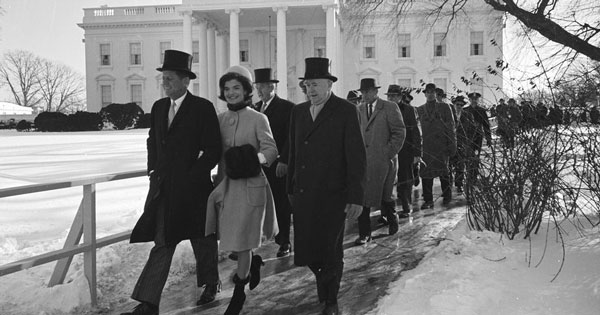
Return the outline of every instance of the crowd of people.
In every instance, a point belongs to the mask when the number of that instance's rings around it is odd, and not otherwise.
[[[196,305],[204,305],[215,300],[222,287],[218,271],[218,250],[229,252],[237,264],[232,280],[235,286],[225,314],[234,315],[242,311],[246,298],[246,284],[251,290],[260,284],[263,259],[254,252],[264,240],[273,238],[279,246],[276,257],[293,255],[295,265],[307,267],[315,276],[318,301],[323,305],[322,314],[339,314],[338,297],[344,264],[343,240],[346,220],[358,221],[359,234],[354,244],[363,245],[371,241],[371,211],[381,209],[380,223],[388,225],[388,234],[393,235],[399,231],[399,218],[409,217],[411,212],[434,208],[433,181],[439,177],[444,205],[453,201],[453,183],[457,193],[462,193],[465,182],[473,182],[478,175],[478,162],[484,139],[490,146],[491,132],[487,111],[479,105],[481,94],[475,93],[446,99],[446,92],[429,82],[424,89],[426,104],[412,106],[412,90],[393,84],[388,87],[385,100],[379,97],[379,86],[374,78],[361,79],[358,89],[349,92],[345,100],[331,92],[337,78],[330,71],[328,58],[305,58],[305,75],[298,80],[307,100],[297,105],[276,95],[276,81],[270,68],[255,69],[253,74],[243,66],[231,66],[219,79],[219,98],[227,103],[227,111],[217,114],[213,103],[188,92],[189,83],[197,76],[191,71],[192,55],[176,50],[167,50],[160,70],[166,97],[155,102],[151,112],[151,125],[147,141],[149,189],[143,213],[132,231],[130,242],[155,242],[145,266],[130,297],[140,303],[132,310],[121,315],[158,315],[161,296],[176,246],[183,240],[190,240],[196,260],[197,285],[204,288]],[[498,132],[507,146],[514,146],[515,131],[525,126],[538,127],[541,110],[518,108],[514,100],[510,98],[507,104],[501,102],[495,109],[498,121]],[[413,187],[422,184],[424,203],[413,209]],[[555,121],[557,114],[550,110],[544,121]],[[254,90],[261,101],[252,104]],[[216,167],[218,173],[213,177],[210,172]],[[401,210],[396,213],[396,202]]]

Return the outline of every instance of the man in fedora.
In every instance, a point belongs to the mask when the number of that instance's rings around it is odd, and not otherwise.
[[[456,152],[456,145],[455,122],[449,105],[444,103],[436,102],[435,84],[429,82],[425,87],[424,93],[426,97],[426,103],[416,108],[422,129],[423,151],[423,166],[421,170],[422,185],[424,202],[420,209],[432,209],[434,205],[433,194],[433,182],[434,178],[439,177],[443,195],[443,204],[447,204],[451,202],[452,196],[450,181],[449,158],[453,156]]]
[[[481,94],[477,92],[472,92],[467,94],[470,102],[470,106],[464,110],[470,112],[474,119],[476,129],[473,141],[472,142],[472,149],[475,155],[476,162],[470,170],[471,174],[471,179],[474,180],[477,178],[479,166],[478,160],[479,158],[483,143],[483,139],[485,138],[488,146],[491,146],[491,131],[488,114],[485,108],[481,107],[479,103],[481,96]]]
[[[280,246],[276,257],[284,257],[290,255],[291,251],[290,236],[291,214],[291,206],[287,197],[286,188],[287,161],[289,133],[289,128],[290,116],[294,103],[279,97],[275,92],[275,84],[279,82],[272,77],[272,68],[263,68],[254,70],[255,83],[258,95],[261,100],[255,104],[255,109],[260,112],[264,113],[267,117],[276,143],[279,154],[277,160],[268,167],[263,166],[267,178],[270,184],[274,200],[279,232],[275,238],[275,242]]]
[[[296,106],[292,110],[290,126],[290,146],[288,161],[287,191],[292,204],[294,216],[294,263],[299,266],[308,266],[316,277],[319,302],[325,303],[322,315],[339,314],[337,297],[343,270],[343,242],[345,219],[354,220],[360,213],[363,202],[366,165],[366,154],[359,121],[359,114],[356,106],[332,93],[332,85],[338,79],[329,73],[329,59],[315,57],[305,59],[306,70],[303,78],[309,100]]]
[[[150,186],[142,215],[133,229],[130,241],[132,243],[153,241],[155,245],[150,252],[147,262],[135,286],[131,298],[140,302],[133,311],[121,314],[134,315],[151,315],[158,314],[161,294],[169,273],[171,263],[177,244],[183,240],[190,240],[196,260],[197,284],[206,288],[197,304],[204,304],[214,300],[219,288],[217,240],[215,234],[204,236],[207,200],[213,186],[210,173],[221,157],[221,139],[218,119],[213,104],[208,100],[192,95],[187,89],[191,80],[197,77],[191,70],[192,56],[184,52],[166,49],[163,66],[156,69],[162,73],[162,85],[167,97],[153,103],[151,114],[151,125],[147,142],[148,160],[147,169],[150,180]]]
[[[364,100],[358,107],[360,113],[361,129],[363,133],[367,156],[367,166],[366,185],[362,213],[358,218],[359,236],[355,241],[355,245],[363,245],[371,240],[371,227],[370,214],[371,208],[381,208],[381,216],[387,219],[389,226],[389,234],[393,236],[398,230],[398,218],[395,212],[395,202],[392,197],[395,179],[397,175],[398,163],[397,154],[404,142],[406,129],[398,105],[392,102],[380,99],[378,95],[378,87],[373,78],[365,78],[361,80],[359,89]]]
[[[397,103],[403,118],[406,129],[406,135],[404,143],[398,154],[398,161],[397,184],[396,189],[397,193],[397,197],[401,204],[402,210],[398,215],[402,218],[407,218],[411,212],[412,196],[412,189],[415,179],[415,164],[420,163],[422,154],[422,141],[420,128],[415,108],[409,104],[413,98],[410,94],[410,90],[404,89],[398,85],[393,84],[388,87],[387,96],[388,100]]]

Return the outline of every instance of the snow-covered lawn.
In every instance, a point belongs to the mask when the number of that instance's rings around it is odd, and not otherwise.
[[[511,241],[496,233],[468,231],[464,221],[413,270],[405,272],[398,281],[390,285],[389,295],[382,299],[373,314],[567,314],[598,315],[600,310],[600,228],[592,228],[581,221],[577,226],[568,222],[561,225],[566,257],[561,271],[562,249],[555,226],[544,226],[531,242],[518,238]],[[147,130],[73,133],[19,133],[12,131],[0,131],[0,188],[79,178],[94,175],[144,169],[146,161],[145,141]],[[0,199],[0,264],[61,248],[81,198],[81,187]],[[78,313],[74,308],[89,303],[89,294],[83,273],[82,260],[79,254],[74,260],[65,284],[51,288],[46,287],[54,264],[47,264],[0,278],[0,315],[34,314],[39,315]],[[147,178],[136,178],[97,185],[98,236],[102,236],[131,229],[141,211],[147,188]],[[151,244],[131,245],[124,242],[98,250],[98,273],[101,299],[113,300],[127,298],[133,283],[122,283],[124,275],[137,275],[147,256]],[[193,271],[193,256],[186,241],[177,251],[169,283]]]

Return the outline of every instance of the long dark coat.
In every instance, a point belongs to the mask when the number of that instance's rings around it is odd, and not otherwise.
[[[332,94],[313,123],[310,111],[310,102],[299,104],[292,109],[290,132],[290,142],[287,192],[293,196],[295,264],[301,266],[317,262],[340,260],[331,249],[336,247],[337,238],[345,223],[345,204],[354,204],[361,205],[363,202],[366,167],[366,153],[359,123],[359,116],[356,106]]]
[[[423,150],[423,160],[426,165],[421,171],[421,177],[426,178],[433,178],[449,174],[449,167],[448,169],[449,158],[456,153],[456,143],[455,124],[449,104],[432,102],[416,107],[422,130]]]
[[[168,127],[168,113],[171,102],[170,98],[163,98],[153,104],[151,114],[151,125],[147,142],[148,159],[147,168],[150,178],[150,186],[143,213],[133,230],[130,241],[133,243],[153,241],[155,235],[157,206],[161,198],[166,205],[164,221],[165,227],[165,240],[167,244],[176,244],[182,240],[203,237],[205,224],[207,199],[213,188],[210,171],[215,167],[221,156],[221,139],[218,119],[213,105],[210,101],[193,95],[188,91],[186,96],[173,120],[171,127]]]
[[[415,108],[409,104],[401,103],[398,106],[402,115],[406,129],[406,136],[404,144],[398,154],[398,183],[405,185],[412,186],[414,181],[413,162],[415,157],[422,157],[422,142],[420,126],[417,113]]]

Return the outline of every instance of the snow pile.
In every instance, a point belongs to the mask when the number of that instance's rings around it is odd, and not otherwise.
[[[467,315],[490,314],[597,314],[600,307],[600,271],[597,267],[600,260],[600,229],[577,227],[568,222],[562,224],[566,255],[561,271],[562,249],[555,226],[544,226],[530,244],[528,240],[519,239],[509,240],[497,233],[468,231],[464,220],[437,248],[433,249],[415,269],[405,272],[397,282],[390,284],[389,295],[379,302],[377,314],[385,315],[418,314],[456,314]]]

